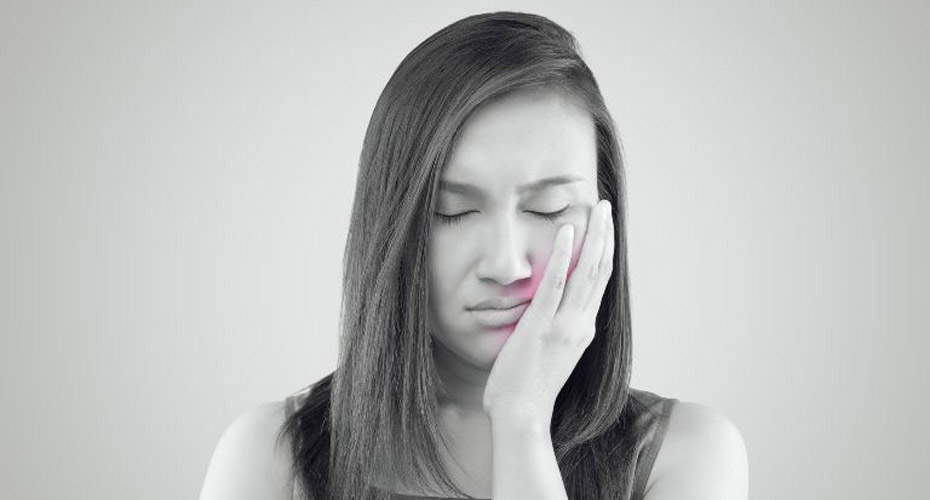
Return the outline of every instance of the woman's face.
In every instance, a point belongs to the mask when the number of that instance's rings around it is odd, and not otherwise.
[[[557,228],[567,223],[576,227],[571,270],[578,260],[591,210],[598,200],[596,139],[593,119],[581,101],[557,90],[515,92],[480,107],[463,125],[442,175],[430,241],[430,328],[438,349],[483,370],[489,370],[526,305],[508,311],[474,310],[478,304],[489,299],[519,302],[531,300],[548,262]]]

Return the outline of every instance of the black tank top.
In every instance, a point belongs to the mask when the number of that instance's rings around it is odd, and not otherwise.
[[[647,391],[630,388],[630,397],[638,400],[646,410],[637,415],[636,427],[646,429],[644,438],[640,441],[639,448],[636,453],[633,493],[630,500],[642,500],[645,494],[646,484],[654,462],[665,436],[672,408],[679,400],[675,398],[666,398]],[[292,394],[284,400],[286,417],[290,417],[302,404],[311,391],[312,385]],[[396,500],[462,500],[452,497],[420,496],[394,493],[392,497]],[[297,500],[303,498],[300,494],[298,482],[295,481],[292,499]]]

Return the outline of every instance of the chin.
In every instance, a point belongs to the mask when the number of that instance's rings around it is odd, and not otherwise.
[[[482,370],[490,371],[501,349],[513,330],[513,326],[496,329],[486,329],[459,334],[452,339],[445,338],[441,340],[443,344],[451,354]]]

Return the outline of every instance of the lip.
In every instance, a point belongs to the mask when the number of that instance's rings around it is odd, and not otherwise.
[[[483,309],[474,309],[470,310],[470,314],[475,318],[476,322],[487,328],[496,328],[505,327],[514,324],[519,321],[523,314],[529,306],[529,300],[512,307],[504,309],[489,308]]]
[[[530,298],[524,298],[514,297],[510,298],[494,297],[496,298],[487,299],[475,305],[468,308],[470,310],[487,310],[491,309],[498,310],[506,310],[530,302]]]

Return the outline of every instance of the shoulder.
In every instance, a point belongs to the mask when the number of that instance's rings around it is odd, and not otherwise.
[[[692,402],[678,401],[672,407],[665,436],[649,478],[645,500],[672,500],[684,498],[695,499],[744,500],[748,497],[748,454],[744,440],[738,427],[726,416],[710,407]]]
[[[288,500],[292,499],[291,463],[289,444],[285,439],[278,440],[278,436],[285,419],[284,400],[260,405],[242,413],[231,422],[221,436],[210,461],[199,500],[223,499],[228,500],[261,498],[272,500]]]

